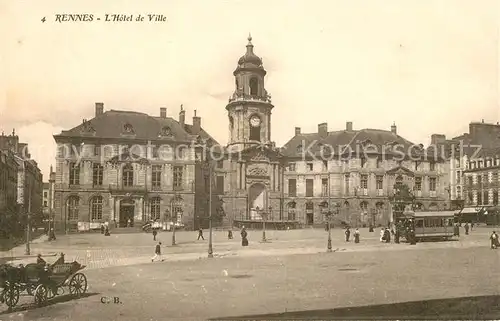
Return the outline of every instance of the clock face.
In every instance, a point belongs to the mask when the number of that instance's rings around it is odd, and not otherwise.
[[[254,127],[256,127],[260,125],[261,121],[259,117],[257,116],[253,116],[250,120],[250,124]]]

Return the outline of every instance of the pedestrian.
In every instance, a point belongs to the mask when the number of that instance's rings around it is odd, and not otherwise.
[[[105,230],[105,228],[104,224],[101,224],[100,228],[101,232],[101,234],[104,234]]]
[[[355,243],[359,243],[360,241],[360,233],[358,229],[359,228],[356,228],[354,234]]]
[[[246,230],[245,226],[243,226],[241,232],[242,242],[242,246],[248,246],[249,242],[248,244],[248,240],[247,238],[248,234]]]
[[[395,243],[398,244],[400,243],[400,231],[401,227],[398,225],[396,225],[395,232]]]
[[[229,241],[231,239],[233,239],[233,234],[232,230],[229,230],[228,233],[228,237]]]
[[[109,228],[106,224],[105,229],[104,236],[110,236]]]
[[[204,240],[203,233],[203,229],[200,227],[198,231],[198,236],[197,240],[200,240],[200,237],[203,241]]]
[[[470,230],[472,231],[474,226],[474,222],[471,222]]]
[[[131,227],[131,219],[128,219],[127,222],[127,227]]]
[[[46,261],[42,258],[41,254],[38,254],[37,257],[37,264],[43,264],[44,266],[46,265]]]
[[[469,233],[469,226],[467,222],[464,226],[465,231],[465,235],[468,235]]]
[[[381,228],[380,235],[380,242],[384,242],[385,238],[385,232],[384,228]]]
[[[459,224],[458,222],[454,224],[454,236],[459,236],[460,234]]]
[[[161,253],[161,242],[160,242],[156,245],[155,250],[155,255],[152,257],[151,262],[153,262],[157,259],[164,261],[164,260]]]
[[[153,229],[153,233],[152,231],[153,236],[153,240],[156,241],[157,231],[156,229]]]
[[[390,243],[391,239],[391,233],[387,227],[384,232],[384,237],[385,243]]]
[[[345,241],[348,242],[349,242],[351,232],[350,231],[349,227],[346,227],[345,236]]]
[[[56,238],[55,233],[53,228],[51,228],[49,233],[49,237],[48,239],[49,241],[56,240]]]

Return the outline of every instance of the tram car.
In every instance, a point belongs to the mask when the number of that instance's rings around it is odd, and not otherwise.
[[[415,212],[405,213],[405,218],[406,222],[412,224],[415,232],[415,237],[417,241],[430,240],[448,240],[452,238],[454,234],[453,227],[455,213],[452,211],[438,211],[436,212]]]

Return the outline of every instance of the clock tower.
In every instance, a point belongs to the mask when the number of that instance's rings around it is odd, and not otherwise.
[[[271,98],[264,86],[266,72],[263,66],[262,61],[254,52],[254,47],[252,43],[252,37],[249,35],[245,53],[238,61],[238,65],[233,74],[235,78],[235,90],[226,107],[229,119],[229,140],[228,147],[233,151],[240,151],[252,146],[271,143],[271,111],[274,106],[271,103]]]

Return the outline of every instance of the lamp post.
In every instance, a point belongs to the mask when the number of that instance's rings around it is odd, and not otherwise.
[[[177,213],[174,213],[174,205],[173,207],[174,202],[177,198],[177,194],[174,194],[174,198],[171,202],[170,215],[172,222],[172,246],[175,246],[176,244],[175,230],[176,226],[177,217]]]
[[[27,222],[26,241],[26,246],[25,253],[26,255],[30,255],[30,248],[31,228],[31,223],[30,225],[31,217],[31,186],[32,185],[28,184],[28,205]]]
[[[327,252],[332,252],[332,248],[331,231],[331,226],[330,221],[331,223],[331,217],[333,213],[329,210],[331,209],[329,208],[326,214],[327,218],[328,239],[327,244]]]
[[[263,227],[262,238],[262,242],[267,242],[266,235],[266,223],[267,213],[263,210],[261,210],[261,214],[263,221]],[[269,210],[273,209],[272,208],[270,205]]]
[[[207,144],[204,145],[205,150],[204,152],[205,158],[203,166],[204,170],[205,182],[208,183],[208,209],[209,231],[209,235],[208,254],[208,258],[213,258],[213,249],[212,238],[213,234],[212,221],[212,178],[213,174],[212,170],[212,165],[208,157]]]

